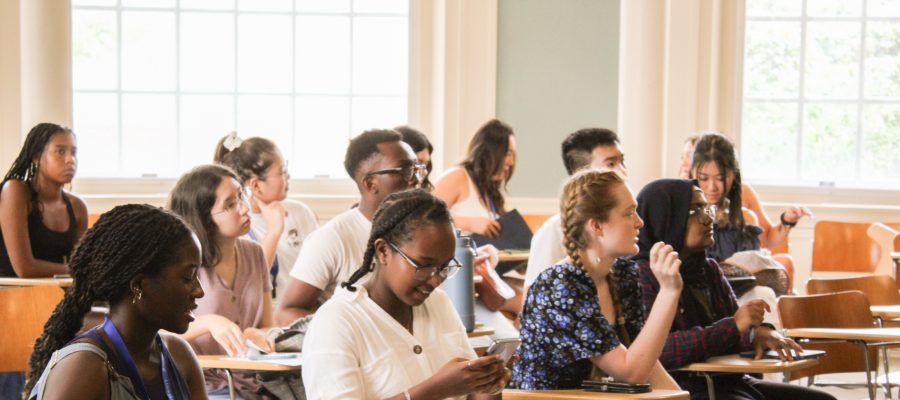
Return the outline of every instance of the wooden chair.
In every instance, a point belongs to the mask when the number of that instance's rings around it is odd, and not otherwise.
[[[845,291],[836,293],[801,296],[784,296],[778,299],[778,307],[782,324],[785,329],[794,328],[870,328],[875,327],[868,300],[861,291]],[[811,385],[816,375],[835,373],[870,371],[877,371],[878,354],[875,348],[868,348],[868,366],[865,361],[866,356],[857,345],[840,341],[833,342],[815,341],[800,344],[807,349],[825,350],[827,354],[820,359],[820,363],[816,366],[790,373],[790,379],[808,378]]]
[[[830,221],[820,221],[815,223],[812,260],[812,272],[840,272],[873,273],[881,257],[881,249],[867,234],[871,224],[865,223]],[[900,223],[888,223],[884,225],[900,230]]]
[[[900,250],[900,234],[898,230],[879,222],[874,222],[867,230],[867,234],[877,246],[879,250],[879,254],[875,269],[876,273],[883,274],[894,274],[895,278],[897,272],[894,268],[894,262],[891,256],[892,251]]]
[[[0,372],[7,372],[28,371],[28,359],[32,353],[34,342],[43,331],[44,325],[57,305],[62,299],[64,294],[61,288],[53,286],[34,286],[26,287],[0,288],[0,336],[0,340],[3,344],[3,349],[0,353]]]
[[[887,275],[870,275],[857,277],[836,279],[811,279],[807,281],[807,294],[822,294],[856,290],[862,292],[866,297],[870,305],[900,305],[900,296],[895,279]]]
[[[539,229],[542,224],[552,216],[552,214],[525,214],[522,216],[529,228],[534,233]]]

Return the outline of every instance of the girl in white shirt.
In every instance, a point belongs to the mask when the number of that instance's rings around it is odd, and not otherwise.
[[[318,310],[304,341],[304,366],[302,372],[308,399],[364,398],[390,399],[497,398],[511,374],[498,356],[476,357],[462,324],[447,295],[436,287],[460,268],[454,257],[455,235],[446,204],[423,190],[417,189],[390,194],[382,203],[374,217],[372,231],[361,268]],[[374,274],[364,286],[354,286],[355,282],[370,272]]]

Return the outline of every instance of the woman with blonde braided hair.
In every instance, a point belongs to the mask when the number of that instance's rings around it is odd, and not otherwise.
[[[304,363],[302,373],[308,399],[371,398],[399,400],[461,398],[479,399],[498,398],[509,377],[509,371],[497,355],[477,358],[460,320],[447,295],[436,288],[461,267],[454,258],[455,236],[449,210],[444,202],[421,189],[393,193],[384,199],[375,214],[362,265],[318,310],[304,339]],[[361,285],[354,284],[369,273],[374,274]]]
[[[637,271],[633,264],[618,258],[637,254],[637,237],[643,222],[636,212],[637,205],[632,192],[617,173],[586,170],[572,176],[565,184],[560,202],[561,221],[568,258],[542,272],[529,289],[521,317],[521,336],[523,343],[519,350],[521,361],[514,365],[512,385],[519,388],[545,390],[579,388],[584,380],[594,378],[595,370],[616,380],[634,383],[650,383],[654,388],[677,389],[677,385],[657,361],[674,315],[682,285],[677,254],[671,247],[661,242],[652,247],[652,271],[661,283],[660,297],[652,306],[645,323],[643,315]]]
[[[149,205],[123,205],[103,214],[77,247],[69,264],[73,282],[45,325],[43,334],[37,340],[29,362],[31,371],[26,389],[31,399],[206,399],[203,375],[191,347],[179,336],[159,333],[159,330],[182,334],[194,318],[192,312],[197,307],[196,300],[204,295],[197,276],[201,258],[198,238],[177,215]],[[95,301],[109,301],[110,311],[104,323],[76,337],[84,316]]]

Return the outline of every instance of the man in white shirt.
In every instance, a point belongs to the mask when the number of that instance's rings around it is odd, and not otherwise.
[[[386,196],[392,193],[417,186],[425,171],[424,166],[417,163],[415,154],[409,145],[403,142],[399,133],[393,130],[380,129],[367,131],[350,140],[343,164],[348,173],[356,183],[361,196],[358,207],[345,211],[332,219],[311,234],[307,238],[291,271],[291,278],[275,315],[276,324],[287,325],[301,317],[312,313],[333,294],[335,287],[344,281],[361,266],[375,211]]]
[[[611,170],[619,172],[623,177],[627,175],[623,154],[617,134],[611,130],[600,128],[583,128],[569,135],[562,143],[562,157],[568,174],[571,175],[583,168],[588,167],[599,170]],[[557,213],[544,222],[534,235],[531,243],[529,257],[524,284],[526,290],[531,285],[541,272],[564,259],[567,255],[563,246],[563,234],[560,222],[560,215]]]

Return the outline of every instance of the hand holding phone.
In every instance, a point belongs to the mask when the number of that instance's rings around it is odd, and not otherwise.
[[[487,350],[486,355],[500,355],[501,358],[504,364],[507,364],[518,348],[521,344],[521,340],[517,338],[506,338],[504,339],[495,339],[491,344]]]

